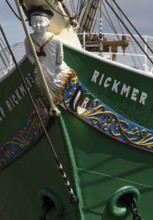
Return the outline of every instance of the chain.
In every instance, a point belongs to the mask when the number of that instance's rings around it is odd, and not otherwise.
[[[60,173],[61,173],[61,175],[64,181],[70,195],[70,203],[73,204],[77,204],[79,200],[78,199],[75,195],[73,190],[68,179],[67,178],[66,173],[64,171],[61,163],[58,162],[60,161],[56,161],[56,163]]]
[[[44,200],[42,206],[42,214],[39,219],[40,220],[46,220],[46,217],[47,213],[53,205],[53,203],[50,198],[46,197],[44,197]]]
[[[135,197],[131,194],[129,193],[130,194],[125,194],[122,198],[130,208],[131,212],[133,216],[133,220],[142,220],[140,214],[139,214],[137,206]]]

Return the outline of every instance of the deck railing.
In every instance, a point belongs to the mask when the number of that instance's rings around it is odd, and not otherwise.
[[[137,44],[130,35],[120,34],[105,33],[100,37],[98,33],[78,33],[78,35],[82,44],[83,49],[84,49],[97,54],[108,59],[112,59],[120,63],[153,73],[153,66],[151,62],[149,61],[147,57],[142,51]],[[15,67],[15,66],[9,51],[5,46],[3,42],[0,37],[0,79],[2,79],[6,74],[10,72],[11,69]],[[25,53],[25,47],[23,42],[19,43],[11,46],[12,50],[17,62],[18,62],[24,57]],[[141,46],[152,60],[153,60],[153,55],[152,53],[147,47],[139,36],[135,35],[134,36]],[[147,36],[142,36],[151,49],[153,49],[153,37]]]
[[[0,79],[2,78],[11,71],[11,69],[15,67],[15,65],[13,61],[12,57],[7,47],[5,47],[0,38]],[[16,44],[15,44],[11,46],[11,48],[17,62],[21,62],[19,61],[24,57],[25,53],[25,47],[23,42],[20,43]]]
[[[152,60],[153,60],[153,54],[147,47],[143,41],[138,35],[134,35],[135,41],[130,35],[126,34],[122,34],[104,33],[100,37],[98,33],[78,33],[81,42],[84,49],[108,58],[109,59],[116,59],[117,62],[139,69],[151,72],[153,73],[153,66],[151,62],[149,61],[147,57],[140,48],[136,42],[137,41]],[[144,40],[149,46],[153,51],[153,37],[147,36],[142,36]]]

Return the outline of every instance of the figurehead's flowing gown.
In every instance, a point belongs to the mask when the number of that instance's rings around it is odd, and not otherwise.
[[[48,31],[47,37],[43,44],[41,46],[39,43],[34,37],[33,33],[31,35],[37,55],[45,77],[50,92],[54,103],[57,104],[61,104],[63,100],[63,96],[65,89],[66,86],[70,79],[71,78],[72,79],[76,78],[76,76],[75,72],[71,69],[67,65],[64,61],[64,56],[62,43],[60,39],[56,36],[49,32]],[[42,82],[41,76],[38,71],[38,70],[37,66],[35,69],[35,80],[40,92],[44,99],[47,99],[45,93],[43,81]],[[28,57],[31,62],[34,63],[34,59],[28,43],[27,39],[25,40],[26,52]]]

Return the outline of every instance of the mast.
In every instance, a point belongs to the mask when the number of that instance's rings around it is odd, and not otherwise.
[[[78,17],[78,22],[80,26],[78,30],[79,33],[88,32],[92,32],[94,26],[96,21],[99,10],[100,4],[100,0],[86,0],[85,2],[84,0],[84,5],[80,14],[79,19]]]
[[[127,40],[125,35],[123,33],[122,40],[108,40],[104,35],[103,37],[102,18],[102,7],[103,1],[101,0],[84,0],[83,6],[80,14],[78,20],[78,22],[80,26],[78,30],[78,33],[83,34],[79,37],[82,44],[83,48],[89,51],[98,53],[98,55],[103,56],[103,52],[109,53],[109,52],[111,48],[112,58],[113,61],[117,61],[117,55],[118,47],[122,47],[124,53],[126,48],[129,44],[129,41]],[[98,16],[98,13],[100,13],[99,20],[100,29],[99,30],[99,34],[94,36],[93,29]]]

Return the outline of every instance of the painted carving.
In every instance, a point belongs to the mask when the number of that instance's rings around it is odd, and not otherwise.
[[[42,8],[38,7],[34,7],[36,8],[30,10],[30,23],[33,30],[34,31],[31,36],[36,52],[46,80],[53,103],[56,105],[63,103],[63,96],[66,88],[70,82],[70,84],[76,81],[76,75],[74,71],[64,62],[64,56],[62,43],[60,39],[52,33],[47,31],[50,24],[50,19],[53,15],[52,12],[47,9]],[[37,66],[35,69],[35,80],[38,87],[42,96],[47,103],[48,99],[45,92],[43,81],[40,75]],[[30,61],[34,64],[35,60],[34,58],[27,39],[25,41],[27,55]],[[60,115],[60,110],[56,109],[56,115]],[[50,113],[52,116],[52,109],[50,109]]]
[[[22,155],[32,147],[39,139],[43,133],[44,131],[42,126],[35,111],[33,111],[30,116],[24,127],[19,130],[17,134],[0,148],[0,170],[3,169],[11,163]],[[45,108],[43,103],[41,99],[37,99],[35,102],[35,104],[42,120],[42,123],[43,121],[45,127],[46,127],[50,120],[50,117],[48,113],[47,114],[47,109]]]
[[[76,84],[68,88],[64,96],[65,105],[68,110],[73,113],[77,117],[84,121],[86,123],[103,133],[119,141],[143,150],[153,153],[153,131],[134,123],[134,122],[130,121],[111,109],[107,106],[101,101],[95,98],[86,88],[79,80]]]

